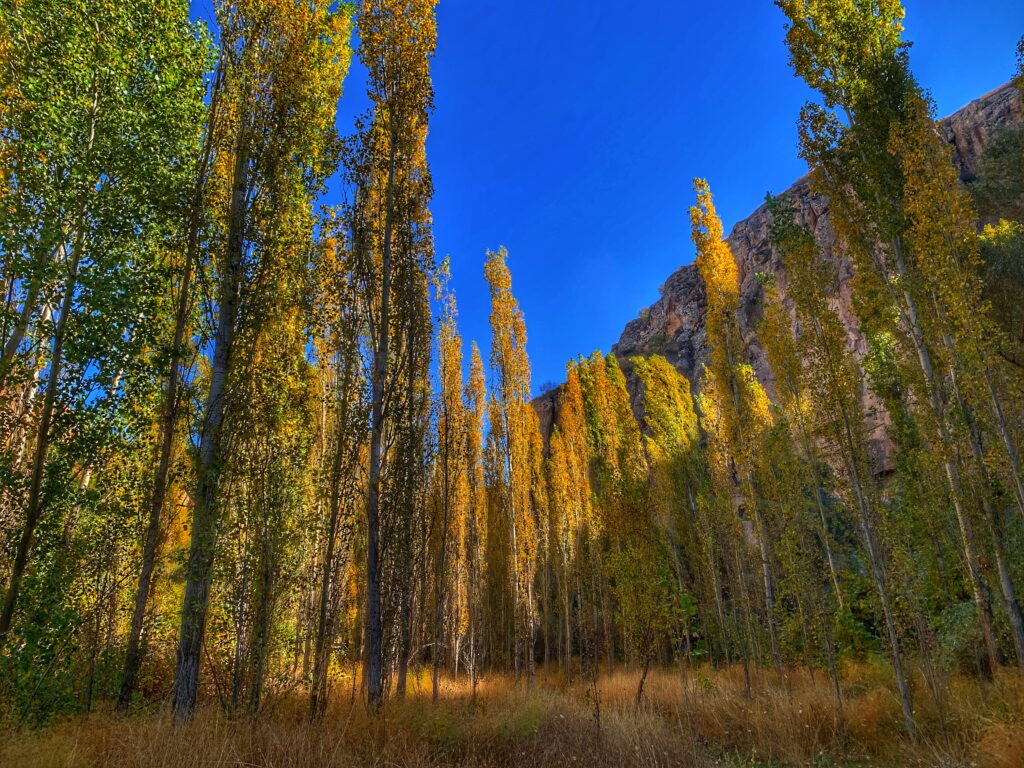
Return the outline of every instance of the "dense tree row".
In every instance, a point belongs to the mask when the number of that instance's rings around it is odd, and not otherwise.
[[[993,139],[974,187],[961,185],[925,94],[910,72],[899,2],[781,0],[793,68],[821,97],[800,114],[800,145],[855,277],[852,290],[859,337],[853,340],[833,293],[838,271],[783,198],[768,201],[784,285],[760,275],[756,332],[773,374],[768,391],[755,374],[742,324],[739,273],[706,183],[698,179],[689,222],[707,297],[707,364],[693,383],[660,356],[622,360],[597,354],[570,362],[549,425],[533,406],[526,328],[503,249],[487,255],[484,271],[492,299],[489,367],[476,344],[464,349],[447,264],[434,259],[426,139],[433,101],[429,64],[436,44],[435,0],[363,0],[351,6],[275,0],[225,0],[217,5],[217,46],[181,0],[25,0],[0,10],[0,245],[3,297],[0,372],[0,527],[4,592],[0,630],[5,715],[27,721],[113,699],[122,710],[167,699],[177,719],[191,719],[201,695],[252,714],[299,688],[318,719],[333,696],[363,696],[372,707],[406,694],[420,669],[429,671],[435,701],[444,680],[507,671],[531,686],[539,674],[598,687],[598,673],[626,663],[638,673],[637,703],[651,665],[741,664],[746,680],[803,665],[831,675],[841,723],[840,659],[877,652],[889,658],[910,738],[915,737],[914,696],[932,695],[941,713],[945,672],[958,665],[987,678],[1005,664],[1024,669],[1024,621],[1016,591],[1024,579],[1024,474],[1021,467],[1024,129]],[[370,106],[350,137],[338,137],[334,120],[357,26]],[[895,448],[881,461],[864,433],[867,406]],[[344,205],[319,208],[328,184],[342,187]],[[912,691],[911,667],[920,664],[929,690]]]

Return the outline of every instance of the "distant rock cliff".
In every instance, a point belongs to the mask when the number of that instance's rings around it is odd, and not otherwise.
[[[627,368],[630,357],[660,354],[667,358],[699,389],[699,373],[709,354],[706,339],[706,287],[693,264],[680,267],[663,285],[660,298],[627,325],[612,351]],[[763,205],[750,216],[736,224],[727,240],[738,265],[741,284],[741,331],[747,343],[748,359],[770,395],[774,393],[773,377],[763,349],[754,331],[762,290],[757,273],[769,273],[785,298],[786,272],[769,239],[769,214]],[[968,104],[941,123],[942,133],[954,149],[955,161],[964,182],[974,179],[981,154],[991,137],[1001,129],[1022,123],[1022,107],[1019,92],[1009,83]],[[804,177],[783,193],[793,201],[799,221],[815,234],[823,258],[835,263],[838,280],[828,289],[847,329],[850,347],[858,357],[863,355],[866,347],[851,307],[850,280],[854,271],[846,258],[836,248],[835,236],[829,220],[828,199],[812,193],[808,177]],[[889,446],[884,436],[884,417],[865,394],[864,408],[879,468],[886,469]],[[557,413],[557,389],[534,400],[546,435]]]

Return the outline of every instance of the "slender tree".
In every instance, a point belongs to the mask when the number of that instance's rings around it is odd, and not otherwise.
[[[436,521],[435,544],[434,604],[432,697],[435,704],[439,698],[442,650],[446,645],[444,634],[446,615],[452,611],[448,603],[459,594],[460,587],[456,575],[462,558],[453,563],[458,552],[457,542],[467,537],[455,535],[464,528],[456,518],[461,515],[467,500],[466,454],[464,448],[466,440],[467,418],[463,403],[462,356],[462,342],[456,326],[456,311],[454,295],[449,292],[442,296],[444,308],[438,334],[438,358],[439,376],[437,442],[437,462],[435,478],[438,513]]]
[[[963,560],[984,641],[990,671],[999,664],[988,589],[957,446],[963,443],[952,417],[956,384],[950,380],[943,358],[944,334],[928,277],[928,258],[917,250],[920,192],[936,179],[937,165],[916,168],[925,176],[914,178],[905,174],[905,165],[921,158],[920,152],[902,158],[901,145],[909,149],[912,140],[939,152],[940,141],[929,122],[922,122],[922,92],[909,70],[907,46],[902,39],[903,6],[897,1],[868,6],[839,1],[816,5],[786,0],[779,3],[791,22],[786,36],[796,72],[824,96],[824,106],[806,106],[801,117],[801,153],[815,171],[815,183],[831,197],[831,211],[839,235],[847,243],[857,267],[863,320],[879,328],[887,322],[901,343],[901,360],[916,364],[913,373],[904,365],[906,381],[914,384],[920,404],[915,418],[942,461],[949,503],[960,533]],[[955,196],[931,200],[944,213],[955,215]],[[1004,447],[1013,452],[1012,440],[1003,440]],[[896,314],[896,324],[887,319]]]
[[[467,614],[469,638],[469,667],[472,693],[475,697],[482,659],[482,650],[484,594],[484,544],[488,523],[487,490],[485,482],[484,451],[486,413],[486,389],[484,365],[475,341],[471,346],[470,376],[464,391],[465,427],[465,461],[468,483],[468,494],[463,548],[466,559]]]
[[[225,418],[229,414],[236,337],[245,312],[258,301],[261,271],[256,267],[273,263],[266,255],[275,251],[277,227],[290,216],[307,216],[306,230],[311,230],[308,209],[338,161],[334,117],[348,58],[346,53],[350,22],[346,12],[305,4],[285,8],[255,0],[218,7],[222,46],[226,51],[224,108],[231,119],[219,120],[215,175],[222,187],[215,196],[222,209],[215,263],[218,275],[212,357],[197,459],[197,478],[174,686],[174,714],[178,721],[191,719],[197,702],[200,662],[209,604],[221,502],[220,489],[226,449]]]
[[[384,437],[394,419],[388,408],[400,397],[401,381],[395,370],[398,357],[392,343],[410,345],[408,318],[424,274],[432,269],[428,211],[431,186],[425,155],[426,128],[433,97],[429,65],[436,43],[435,0],[419,0],[409,3],[392,0],[363,0],[357,16],[361,39],[360,58],[368,72],[368,93],[373,104],[369,120],[362,127],[348,161],[348,173],[356,194],[350,211],[355,277],[366,314],[365,320],[371,360],[370,428],[367,507],[366,664],[367,694],[371,706],[379,708],[384,696],[384,627],[381,596],[382,498],[388,460]],[[414,342],[424,346],[428,340],[420,337]]]
[[[813,236],[780,210],[776,208],[772,226],[772,241],[780,251],[789,276],[789,291],[794,301],[798,318],[807,330],[801,337],[801,355],[817,413],[828,416],[820,433],[834,448],[846,484],[848,505],[854,509],[863,546],[867,554],[871,575],[882,609],[892,663],[908,732],[913,737],[916,732],[910,688],[903,670],[903,658],[886,566],[886,548],[878,533],[878,496],[872,479],[873,471],[862,439],[861,376],[847,346],[846,334],[842,321],[823,288],[830,283],[822,279],[822,265]]]
[[[157,243],[162,236],[181,237],[173,226],[192,171],[201,103],[202,41],[188,23],[186,4],[166,1],[143,9],[135,3],[63,4],[39,1],[4,8],[1,22],[11,46],[3,76],[5,88],[16,88],[17,96],[3,109],[5,204],[0,230],[9,291],[20,295],[20,307],[5,330],[0,368],[0,386],[8,392],[22,361],[34,358],[27,397],[34,400],[41,388],[42,400],[34,429],[23,520],[0,615],[0,644],[5,642],[12,626],[37,527],[46,510],[51,447],[65,436],[56,414],[76,399],[73,383],[92,373],[108,385],[116,383],[125,363],[116,359],[128,339],[148,342],[160,319],[153,316],[148,294],[164,257]],[[108,318],[104,326],[92,322],[90,316],[103,310]],[[38,353],[25,347],[30,337]]]
[[[764,433],[772,423],[767,397],[749,365],[743,361],[744,347],[739,331],[739,292],[738,271],[732,253],[723,238],[722,225],[716,213],[707,183],[696,179],[694,184],[698,202],[690,210],[693,238],[698,254],[696,263],[707,289],[708,301],[708,335],[713,350],[706,371],[720,400],[716,403],[720,430],[717,436],[722,440],[731,465],[726,471],[732,474],[736,497],[742,505],[738,512],[752,516],[761,563],[766,620],[774,665],[780,678],[783,673],[777,626],[774,569],[769,530],[766,523],[755,472],[755,453]]]
[[[364,457],[366,409],[365,380],[359,346],[360,330],[360,313],[349,270],[349,253],[335,242],[326,250],[323,262],[318,265],[318,273],[324,277],[317,298],[318,353],[321,371],[325,374],[325,416],[326,430],[321,492],[326,501],[326,515],[323,526],[314,630],[312,677],[310,683],[310,712],[313,719],[321,718],[327,705],[330,653],[335,640],[338,617],[348,580],[346,574],[352,565],[355,529],[355,508],[364,489],[361,483]]]

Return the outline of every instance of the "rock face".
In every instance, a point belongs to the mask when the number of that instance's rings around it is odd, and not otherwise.
[[[612,351],[627,368],[630,357],[661,354],[676,366],[698,389],[700,372],[708,356],[705,321],[706,305],[705,286],[693,264],[681,267],[667,279],[656,302],[627,325]],[[762,289],[757,273],[771,274],[784,299],[786,290],[785,270],[769,239],[769,214],[763,205],[750,216],[736,224],[727,240],[738,265],[741,284],[741,330],[747,343],[748,359],[770,396],[774,394],[774,379],[755,330]],[[955,161],[964,182],[975,178],[981,154],[991,137],[1004,128],[1022,124],[1021,96],[1011,84],[1006,84],[959,110],[939,125],[943,135],[953,148]],[[821,250],[821,257],[834,263],[837,280],[828,289],[847,329],[850,347],[859,358],[866,350],[851,304],[852,265],[838,250],[829,218],[828,199],[811,191],[808,177],[804,177],[784,193],[794,204],[798,221],[814,233]],[[888,467],[889,446],[884,435],[885,416],[865,393],[864,407],[878,468],[884,472]],[[558,394],[551,392],[534,401],[546,435],[556,415]]]

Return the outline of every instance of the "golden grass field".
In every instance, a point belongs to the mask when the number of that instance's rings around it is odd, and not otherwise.
[[[640,708],[634,702],[638,674],[625,670],[599,678],[600,725],[592,686],[581,683],[568,689],[556,675],[540,673],[534,689],[498,676],[481,681],[475,703],[464,680],[446,683],[439,705],[432,705],[427,675],[417,678],[406,701],[392,701],[376,716],[341,690],[323,723],[311,724],[305,718],[305,699],[296,696],[273,699],[260,718],[228,717],[213,704],[200,709],[193,724],[177,728],[164,713],[119,718],[107,710],[39,729],[4,732],[0,764],[6,768],[94,767],[135,768],[282,768],[378,766],[384,768],[440,766],[552,768],[566,766],[954,766],[985,768],[1024,767],[1024,678],[1006,669],[991,683],[954,677],[938,706],[923,678],[915,682],[917,714],[923,737],[913,746],[902,737],[900,709],[884,665],[858,664],[844,669],[844,729],[840,727],[828,677],[793,669],[784,683],[764,669],[755,676],[752,697],[744,698],[742,670],[691,670],[684,681],[678,672],[655,670],[649,676]]]

